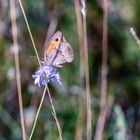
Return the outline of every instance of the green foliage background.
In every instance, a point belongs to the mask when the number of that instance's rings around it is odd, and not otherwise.
[[[105,140],[124,140],[129,139],[136,140],[140,139],[140,110],[139,106],[140,98],[140,46],[137,45],[129,30],[131,26],[135,28],[138,36],[140,36],[140,9],[140,0],[109,0],[109,30],[108,63],[108,94],[113,96],[114,100],[110,114],[108,114],[105,128],[104,137]],[[24,0],[23,3],[31,30],[35,41],[40,58],[43,58],[43,48],[46,35],[52,17],[55,17],[58,21],[56,30],[60,30],[64,34],[66,39],[73,47],[75,58],[72,64],[65,65],[62,69],[58,69],[63,80],[63,85],[57,85],[49,84],[55,107],[62,129],[64,140],[74,140],[75,138],[79,112],[79,101],[80,91],[86,89],[79,87],[79,65],[80,61],[79,50],[78,37],[75,12],[74,1],[70,0]],[[15,75],[15,68],[14,57],[12,49],[12,40],[9,4],[9,0],[1,0],[0,3],[0,140],[18,140],[22,139],[20,124]],[[33,117],[40,101],[43,90],[43,88],[39,88],[33,84],[32,75],[38,66],[37,61],[24,19],[18,3],[16,3],[17,11],[18,41],[20,50],[19,54],[20,58],[21,75],[24,109],[26,118],[26,126],[27,134],[29,135],[34,117]],[[92,101],[93,121],[93,138],[95,132],[96,124],[99,114],[100,90],[102,47],[102,23],[103,17],[102,0],[89,0],[86,2],[87,8],[87,24],[89,55],[90,79]],[[33,137],[34,140],[58,140],[59,137],[55,121],[51,113],[51,108],[49,99],[46,93],[46,96]],[[80,125],[83,129],[83,139],[86,139],[86,120],[84,116],[84,122]],[[87,112],[83,112],[84,115]]]

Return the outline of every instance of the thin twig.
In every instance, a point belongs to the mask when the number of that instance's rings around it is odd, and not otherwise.
[[[140,40],[137,35],[133,27],[131,27],[130,30],[130,32],[134,38],[139,47],[140,50]]]
[[[81,0],[82,7],[81,11],[83,18],[83,30],[84,34],[83,32],[84,36],[84,48],[85,62],[84,61],[85,65],[85,69],[86,83],[86,95],[87,111],[87,140],[91,140],[92,136],[92,131],[91,133],[92,129],[92,118],[91,103],[90,88],[89,73],[89,69],[88,54],[88,50],[87,39],[87,35],[86,20],[86,5],[85,0]]]
[[[30,27],[28,23],[28,21],[24,10],[23,5],[21,1],[22,0],[18,0],[23,14],[27,27],[31,40],[34,48],[34,50],[36,54],[38,61],[40,67],[41,67],[41,63],[39,57],[36,47],[33,37],[31,32]]]
[[[26,134],[25,130],[24,117],[23,109],[22,96],[21,85],[20,70],[19,61],[18,48],[17,33],[16,17],[15,2],[14,0],[10,0],[10,10],[11,16],[12,26],[12,30],[14,45],[13,43],[14,51],[15,60],[16,72],[16,78],[17,84],[18,96],[19,106],[20,114],[20,118],[22,130],[22,134],[23,140],[26,140]]]
[[[104,13],[103,18],[103,33],[102,50],[102,60],[101,77],[101,97],[100,112],[98,120],[96,129],[95,134],[95,140],[102,140],[104,127],[106,118],[106,111],[105,107],[106,109],[107,97],[107,63],[108,47],[108,0],[104,0],[103,3],[103,12],[104,10],[103,15]]]
[[[51,104],[53,112],[52,113],[55,119],[57,126],[59,134],[60,140],[63,140],[62,133],[62,131],[59,123],[57,117],[55,109],[53,103],[50,92],[48,87],[47,85],[47,90]]]
[[[40,111],[41,108],[43,103],[46,91],[47,87],[47,85],[46,85],[44,90],[43,93],[39,106],[37,111],[33,125],[30,136],[29,135],[29,140],[31,140],[33,135],[33,131],[34,132],[37,121]]]

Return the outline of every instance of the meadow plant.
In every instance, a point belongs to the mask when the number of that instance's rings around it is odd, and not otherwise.
[[[58,73],[56,68],[52,66],[44,66],[46,65],[43,66],[39,68],[37,68],[39,69],[35,72],[36,73],[31,76],[35,79],[34,82],[36,85],[37,83],[40,88],[40,86],[44,86],[47,85],[50,81],[51,83],[51,81],[55,83],[58,82],[60,84],[62,84],[61,79],[59,73]]]

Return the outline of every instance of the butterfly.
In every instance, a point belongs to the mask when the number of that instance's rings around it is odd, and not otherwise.
[[[51,38],[47,43],[46,41],[44,48],[45,48],[44,53],[44,63],[47,65],[51,65],[57,67],[62,67],[63,65],[63,64],[72,62],[74,58],[74,55],[73,50],[71,46],[66,40],[64,37],[64,35],[59,31],[57,31]]]

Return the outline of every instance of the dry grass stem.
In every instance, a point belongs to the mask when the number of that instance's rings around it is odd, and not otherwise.
[[[82,22],[82,18],[80,8],[80,1],[76,0],[74,0],[75,10],[76,15],[76,19],[78,34],[79,44],[80,60],[79,75],[80,79],[79,77],[80,81],[79,79],[80,83],[80,87],[81,89],[84,84],[83,82],[84,76],[84,52],[83,37]],[[77,122],[75,136],[75,140],[80,140],[82,139],[83,131],[83,127],[85,116],[85,104],[83,104],[83,93],[80,93],[79,96],[79,112]]]
[[[85,71],[86,87],[86,96],[87,112],[87,140],[91,140],[92,136],[92,116],[91,103],[90,88],[90,84],[89,73],[89,69],[88,54],[88,50],[87,39],[87,35],[86,20],[86,5],[85,0],[81,0],[82,7],[81,11],[83,18],[83,38],[84,44],[83,42],[84,46],[84,51],[85,61],[84,59],[85,67]]]
[[[100,113],[97,124],[96,128],[96,132],[95,135],[94,140],[103,140],[104,139],[103,136],[103,132],[104,126],[106,119],[107,116],[109,116],[110,112],[111,109],[113,104],[114,98],[113,96],[109,95],[108,100],[107,98],[106,106],[105,104],[104,109],[101,110]]]
[[[47,88],[48,93],[52,108],[53,112],[53,115],[56,121],[57,126],[60,138],[60,140],[63,140],[62,135],[61,127],[60,127],[56,114],[54,106],[52,100],[49,90],[48,86],[46,84],[46,86],[43,93],[41,101],[39,107],[37,111],[37,113],[35,117],[35,119],[32,130],[31,129],[31,133],[29,139],[30,140],[31,140],[33,134],[36,124],[40,110],[43,102],[46,90]],[[29,36],[30,35],[33,46],[38,60],[38,62],[41,68],[41,65],[38,53],[34,42],[30,28],[27,20],[26,14],[25,14],[23,6],[21,0],[18,0],[23,14],[25,21],[29,32]],[[55,28],[55,25],[54,26]]]
[[[83,81],[84,77],[84,51],[83,36],[83,29],[82,18],[80,10],[81,6],[80,8],[80,1],[76,0],[74,0],[75,7],[76,19],[77,26],[78,32],[79,45],[80,59],[80,69],[79,67],[80,71],[79,69],[80,73],[79,77],[80,75],[80,85],[82,86],[83,83],[81,83]]]
[[[36,47],[33,37],[31,32],[30,27],[28,23],[28,21],[23,7],[21,0],[18,0],[23,14],[27,27],[31,40],[34,48],[34,50],[36,54],[37,59],[40,67],[41,67],[41,65],[38,53]]]
[[[45,88],[46,89],[44,89],[42,97],[37,111],[33,125],[30,136],[29,135],[29,140],[31,140],[33,135],[33,131],[34,132],[37,121],[41,108],[43,103],[46,91],[47,87],[46,85]]]
[[[107,112],[105,108],[106,108],[107,98],[107,64],[108,48],[108,0],[104,0],[103,3],[103,12],[104,10],[103,17],[103,33],[102,50],[102,60],[101,77],[101,96],[100,100],[101,98],[100,108],[100,112],[98,120],[96,129],[95,134],[95,140],[102,140],[104,127],[105,122],[106,118],[106,112]]]
[[[57,126],[59,134],[60,140],[63,140],[62,133],[62,131],[59,123],[57,117],[55,109],[53,103],[50,92],[48,87],[47,85],[47,90],[49,98],[51,103],[53,113],[52,111],[52,113],[55,119]]]
[[[131,27],[130,30],[130,32],[134,38],[139,47],[140,50],[140,40],[137,35],[133,27]]]
[[[18,98],[19,104],[20,116],[22,131],[22,136],[23,140],[26,140],[26,134],[25,129],[24,116],[23,109],[22,96],[21,85],[20,70],[19,59],[18,48],[17,33],[16,17],[15,1],[14,0],[10,0],[10,11],[11,15],[12,27],[13,40],[14,44],[13,43],[14,51],[15,60],[16,72],[16,78],[17,84]]]
[[[108,0],[104,0],[104,4],[103,2],[104,8],[103,23],[103,34],[102,49],[102,61],[101,76],[101,108],[105,105],[107,96],[107,63],[108,47]]]

